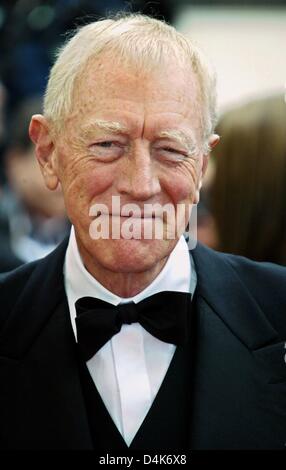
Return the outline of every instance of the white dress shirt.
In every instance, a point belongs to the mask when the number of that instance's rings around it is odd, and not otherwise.
[[[163,342],[149,334],[138,322],[130,325],[123,325],[119,333],[113,336],[87,363],[88,369],[100,395],[108,411],[126,443],[129,446],[148,412],[164,378],[176,349],[175,345]],[[80,297],[89,296],[98,298],[115,305],[132,301],[136,303],[160,291],[194,292],[196,285],[196,275],[184,236],[181,237],[162,270],[149,286],[132,298],[121,298],[105,288],[86,270],[81,259],[77,245],[73,226],[72,228],[65,259],[64,270],[65,286],[74,334],[77,340],[75,320],[76,315],[75,303]]]

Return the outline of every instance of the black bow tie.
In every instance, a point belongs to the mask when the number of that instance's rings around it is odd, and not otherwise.
[[[76,318],[77,336],[79,347],[83,357],[87,361],[114,335],[120,331],[122,324],[130,324],[138,321],[150,334],[165,342],[178,345],[186,342],[188,335],[188,328],[190,313],[191,295],[188,293],[165,291],[153,295],[136,304],[133,302],[115,306],[99,299],[91,297],[84,297],[77,300],[75,304],[77,316]]]

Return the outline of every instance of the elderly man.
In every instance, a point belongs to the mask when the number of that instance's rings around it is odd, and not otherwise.
[[[281,288],[286,278],[285,269],[215,252],[200,245],[190,252],[183,233],[188,223],[186,216],[197,202],[210,151],[220,139],[214,134],[215,114],[215,82],[210,68],[199,50],[186,37],[162,22],[138,14],[91,23],[83,27],[63,47],[51,72],[45,98],[44,115],[33,115],[30,126],[30,133],[46,185],[51,191],[61,185],[72,230],[69,238],[47,257],[27,265],[1,278],[1,331],[0,446],[5,449],[59,449],[130,450],[247,449],[284,448],[286,437],[286,366],[284,361],[286,332],[285,311],[286,297]],[[154,208],[173,207],[173,218]],[[132,212],[132,226],[126,230]],[[161,225],[161,236],[155,231]]]

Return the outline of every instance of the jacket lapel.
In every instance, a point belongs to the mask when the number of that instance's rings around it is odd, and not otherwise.
[[[200,305],[208,306],[224,323],[227,326],[234,336],[238,338],[253,355],[270,375],[264,377],[269,383],[280,382],[286,378],[285,355],[285,341],[282,341],[276,329],[272,326],[256,301],[248,288],[241,280],[227,260],[214,251],[207,248],[199,244],[197,249],[193,251],[193,256],[196,268],[196,272],[198,277],[198,286],[197,293]]]
[[[5,378],[1,393],[1,421],[6,423],[5,435],[1,436],[0,446],[5,447],[5,442],[14,442],[13,447],[19,449],[91,449],[92,445],[78,371],[76,346],[70,321],[63,280],[63,265],[67,243],[66,239],[52,254],[37,264],[1,334],[1,356],[0,365],[2,369],[1,376]]]
[[[197,248],[192,252],[196,268],[198,279],[198,296],[204,299],[230,329],[249,349],[254,350],[278,338],[277,332],[269,322],[251,294],[228,262],[226,257],[204,246],[199,244]]]

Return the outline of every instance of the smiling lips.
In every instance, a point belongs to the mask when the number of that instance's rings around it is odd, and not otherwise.
[[[97,217],[101,216],[118,217],[126,219],[128,218],[137,219],[147,220],[152,219],[161,219],[163,218],[159,216],[154,214],[150,215],[144,215],[139,217],[135,215],[131,214],[133,213],[126,215],[124,213],[124,215],[116,213],[111,213],[99,212],[97,215]]]

